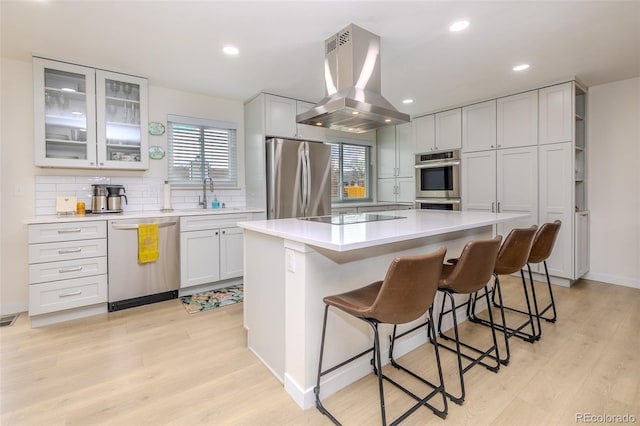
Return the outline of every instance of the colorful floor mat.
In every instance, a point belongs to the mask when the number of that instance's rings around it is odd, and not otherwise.
[[[188,296],[181,296],[180,299],[188,313],[194,313],[214,309],[220,307],[242,302],[244,298],[243,285],[232,286],[195,294]]]

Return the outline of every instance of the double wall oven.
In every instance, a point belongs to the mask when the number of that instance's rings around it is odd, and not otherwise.
[[[460,150],[449,151],[427,154],[417,154],[415,157],[415,174],[416,192],[415,209],[421,209],[448,210],[460,210]]]

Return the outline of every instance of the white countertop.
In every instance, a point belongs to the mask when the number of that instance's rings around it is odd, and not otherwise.
[[[55,223],[101,220],[146,218],[159,217],[174,217],[204,215],[219,215],[232,214],[255,213],[265,212],[263,209],[249,209],[229,208],[211,209],[193,208],[191,209],[176,209],[170,212],[154,211],[125,212],[119,213],[89,214],[82,216],[75,215],[61,216],[55,215],[39,216],[28,218],[23,221],[26,224]]]
[[[446,212],[431,210],[398,210],[375,213],[381,215],[396,215],[403,218],[390,220],[342,225],[334,225],[297,219],[286,219],[239,222],[238,226],[245,229],[339,252],[371,247],[413,239],[432,236],[497,224],[528,216],[527,214],[513,213],[495,213],[470,211],[452,212]]]

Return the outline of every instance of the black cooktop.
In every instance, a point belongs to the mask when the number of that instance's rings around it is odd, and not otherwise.
[[[396,215],[385,215],[369,213],[361,213],[357,214],[345,214],[299,218],[300,220],[304,220],[335,225],[343,225],[378,221],[398,219],[406,218],[407,217]]]

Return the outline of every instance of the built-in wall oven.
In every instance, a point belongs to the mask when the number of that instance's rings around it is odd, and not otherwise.
[[[456,210],[460,210],[460,167],[461,163],[459,150],[451,150],[442,152],[426,154],[416,154],[415,159],[416,207],[418,209]]]

